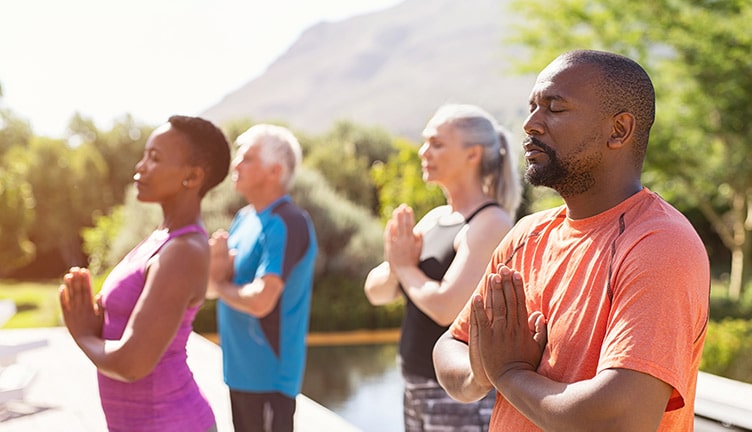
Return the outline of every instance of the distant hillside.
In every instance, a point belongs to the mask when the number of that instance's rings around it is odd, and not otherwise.
[[[320,23],[306,30],[297,41],[262,74],[205,111],[204,116],[219,123],[236,118],[249,117],[255,121],[283,120],[294,129],[311,133],[319,133],[329,129],[336,120],[347,119],[361,124],[382,126],[391,133],[417,140],[425,123],[439,105],[446,102],[474,103],[480,105],[497,117],[500,123],[521,134],[521,122],[527,110],[527,99],[535,77],[515,75],[507,69],[514,51],[502,43],[510,19],[505,0],[407,0],[389,9],[333,23]]]

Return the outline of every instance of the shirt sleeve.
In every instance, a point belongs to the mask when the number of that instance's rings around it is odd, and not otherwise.
[[[255,277],[260,278],[267,275],[275,275],[281,277],[283,276],[283,268],[287,239],[287,231],[285,225],[281,219],[277,218],[273,218],[264,226],[261,241],[263,246],[260,260]]]
[[[708,318],[709,270],[707,254],[693,232],[672,229],[668,230],[656,230],[644,236],[624,257],[615,277],[611,312],[598,366],[598,371],[613,368],[627,368],[651,375],[671,385],[674,389],[666,411],[681,408],[689,391],[687,383],[694,381],[688,375],[697,372]]]

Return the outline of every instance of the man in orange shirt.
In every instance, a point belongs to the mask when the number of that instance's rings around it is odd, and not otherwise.
[[[695,389],[708,318],[709,265],[705,247],[686,218],[639,181],[655,110],[655,95],[649,76],[635,61],[612,53],[578,50],[561,55],[540,73],[530,96],[530,113],[523,126],[525,131],[526,179],[532,184],[553,188],[562,196],[566,205],[524,217],[501,242],[490,262],[486,275],[460,315],[435,346],[434,359],[438,380],[454,399],[473,401],[495,387],[499,393],[490,424],[490,431],[586,430],[683,431],[693,430]]]

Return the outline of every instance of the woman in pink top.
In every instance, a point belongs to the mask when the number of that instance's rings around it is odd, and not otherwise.
[[[221,182],[227,175],[230,159],[229,145],[222,132],[208,121],[196,117],[172,116],[169,121],[155,130],[147,142],[142,159],[136,166],[134,178],[138,200],[161,204],[164,219],[157,229],[130,252],[110,273],[96,302],[92,296],[90,275],[85,268],[71,268],[59,290],[64,321],[76,343],[97,368],[101,401],[109,431],[216,431],[215,418],[207,401],[201,393],[186,362],[186,344],[194,318],[204,299],[208,275],[209,251],[206,232],[201,219],[201,201],[206,192]]]

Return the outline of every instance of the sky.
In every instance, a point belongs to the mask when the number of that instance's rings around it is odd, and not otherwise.
[[[129,113],[136,121],[157,126],[173,114],[197,115],[263,72],[271,63],[288,49],[305,29],[321,21],[337,21],[353,16],[394,6],[403,0],[18,0],[0,0],[0,84],[3,95],[0,99],[0,108],[11,110],[17,117],[29,121],[35,134],[56,138],[63,137],[69,121],[75,112],[92,119],[100,129],[108,129],[115,120]]]

